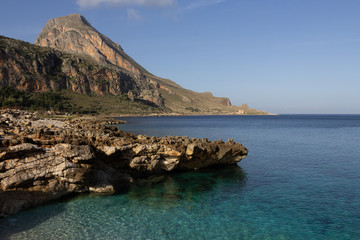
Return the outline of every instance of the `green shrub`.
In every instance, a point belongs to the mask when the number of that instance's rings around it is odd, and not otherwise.
[[[60,95],[62,94],[52,92],[34,93],[22,91],[16,89],[8,86],[0,87],[0,107],[14,107],[33,110],[50,110],[70,112],[77,107],[73,104],[69,103],[69,99]]]

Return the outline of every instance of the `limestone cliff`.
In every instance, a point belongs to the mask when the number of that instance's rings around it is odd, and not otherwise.
[[[0,85],[12,86],[22,90],[33,91],[53,91],[65,89],[83,94],[100,96],[107,95],[130,94],[135,98],[155,103],[159,106],[163,106],[163,99],[158,91],[149,83],[136,76],[130,72],[110,65],[102,65],[91,58],[85,56],[70,54],[45,47],[38,46],[17,40],[0,36]]]
[[[125,69],[130,72],[139,77],[142,73],[146,73],[146,70],[144,69],[125,53],[119,44],[115,43],[99,32],[80,14],[72,14],[70,15],[49,20],[38,36],[35,43],[37,45],[50,47],[62,51],[80,54],[86,54],[92,57],[97,61],[104,64],[110,63]]]

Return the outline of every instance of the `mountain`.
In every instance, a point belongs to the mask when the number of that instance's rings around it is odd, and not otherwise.
[[[70,15],[49,20],[36,39],[35,45],[4,37],[0,37],[0,84],[32,92],[60,91],[77,103],[92,101],[105,114],[122,112],[125,107],[115,108],[122,100],[127,101],[126,106],[130,107],[137,103],[137,108],[146,109],[141,104],[152,106],[145,111],[171,112],[186,114],[233,114],[237,113],[262,114],[267,114],[244,105],[240,107],[232,106],[229,99],[214,97],[210,92],[200,93],[195,92],[183,88],[171,80],[158,77],[150,73],[124,52],[121,46],[99,32],[80,14],[72,14]],[[136,113],[140,113],[134,108]]]
[[[132,73],[138,77],[145,77],[141,75],[150,75],[147,71],[125,53],[119,44],[114,42],[99,32],[80,14],[72,14],[67,16],[55,18],[48,21],[36,39],[35,44],[41,46],[50,47],[62,51],[79,54],[85,54],[91,56],[98,62],[102,64],[112,64],[120,67]]]

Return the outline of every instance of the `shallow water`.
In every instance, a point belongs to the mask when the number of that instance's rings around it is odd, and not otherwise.
[[[360,239],[360,115],[285,115],[281,116],[216,116],[141,118],[127,118],[128,124],[119,126],[125,130],[143,134],[159,136],[172,135],[187,135],[193,137],[208,138],[212,140],[233,138],[249,148],[249,155],[237,166],[223,169],[209,170],[192,173],[179,173],[150,178],[137,183],[126,193],[114,196],[101,196],[88,195],[57,202],[19,213],[8,218],[0,219],[0,239],[248,239]]]

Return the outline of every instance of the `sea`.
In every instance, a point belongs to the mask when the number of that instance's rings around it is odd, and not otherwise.
[[[360,240],[360,115],[275,115],[273,116],[201,116],[124,118],[128,124],[118,126],[121,130],[152,136],[165,136],[169,135],[186,136],[214,140],[231,138],[249,148],[249,155],[235,166],[188,172],[168,174],[147,178],[133,184],[128,191],[115,195],[106,196],[92,195],[82,195],[54,202],[32,209],[20,212],[7,218],[0,219],[0,239],[189,239],[269,239]]]

